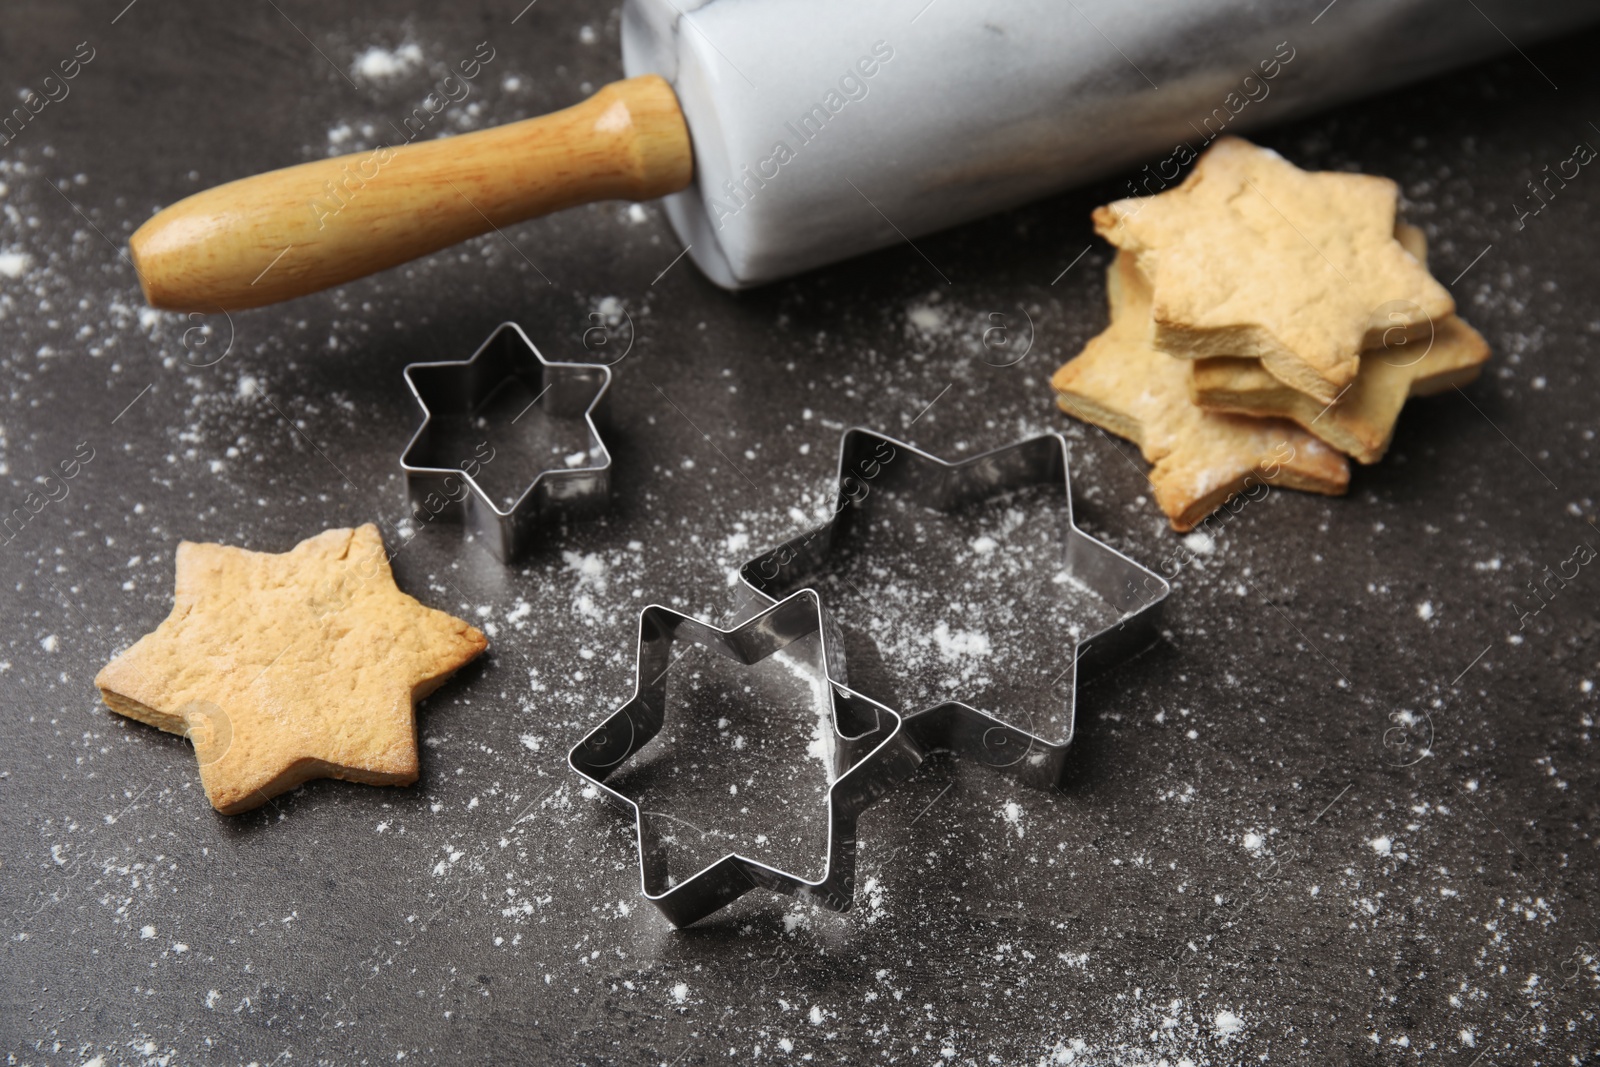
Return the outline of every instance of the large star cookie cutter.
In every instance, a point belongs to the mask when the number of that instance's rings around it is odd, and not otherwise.
[[[794,895],[835,911],[848,910],[852,903],[855,859],[855,824],[860,813],[911,775],[923,759],[920,749],[906,738],[900,715],[843,685],[842,644],[814,591],[803,589],[726,631],[655,604],[645,608],[640,617],[635,695],[571,749],[568,764],[613,803],[634,815],[642,892],[674,926],[684,927],[722,908],[755,887]],[[733,851],[676,883],[668,870],[672,840],[661,833],[640,804],[606,782],[662,730],[667,714],[667,674],[675,661],[674,646],[687,641],[749,667],[813,634],[818,635],[820,663],[802,666],[825,691],[833,730],[825,749],[828,765],[826,861],[820,878],[811,880]]]
[[[905,711],[906,731],[924,751],[947,750],[997,768],[1031,786],[1050,789],[1061,781],[1075,725],[1078,686],[1149,647],[1157,639],[1159,615],[1171,587],[1163,578],[1079,529],[1072,517],[1067,442],[1060,434],[1048,433],[954,463],[865,428],[851,428],[842,435],[838,498],[833,517],[821,526],[792,539],[743,565],[740,577],[767,604],[829,571],[885,495],[900,494],[926,507],[945,512],[1035,484],[1059,489],[1066,505],[1060,564],[1065,576],[1115,609],[1116,620],[1076,637],[1066,684],[1055,687],[1065,704],[1054,728],[1028,728],[1036,718],[1030,709],[982,710],[960,700],[948,700]],[[853,619],[840,615],[841,623],[853,626]]]
[[[404,369],[405,378],[425,417],[400,459],[414,513],[423,522],[440,515],[458,519],[504,563],[518,556],[531,542],[541,522],[553,513],[583,514],[603,506],[610,494],[611,458],[596,424],[605,424],[611,371],[603,365],[547,361],[515,323],[501,324],[467,361],[412,363]],[[496,461],[497,451],[485,439],[467,455],[466,437],[487,407],[498,404],[520,410],[509,422],[508,432],[530,438],[563,430],[583,438],[582,447],[566,454],[563,465],[538,469],[514,497],[497,497],[484,487],[484,470]]]

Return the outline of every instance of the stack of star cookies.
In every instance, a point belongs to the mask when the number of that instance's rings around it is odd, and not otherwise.
[[[1192,529],[1231,497],[1260,484],[1338,495],[1349,486],[1349,458],[1371,464],[1384,455],[1404,400],[1471,382],[1489,355],[1483,337],[1457,317],[1452,296],[1428,273],[1422,232],[1397,220],[1398,188],[1391,180],[1360,174],[1302,171],[1270,151],[1231,137],[1217,140],[1180,186],[1150,197],[1117,201],[1094,211],[1095,230],[1119,249],[1107,275],[1112,323],[1051,379],[1060,406],[1069,413],[1137,443],[1152,466],[1150,477],[1158,503],[1177,531]]]

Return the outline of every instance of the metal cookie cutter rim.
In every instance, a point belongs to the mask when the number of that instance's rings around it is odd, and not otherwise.
[[[826,565],[828,555],[862,513],[875,488],[909,488],[941,511],[1032,484],[1060,485],[1066,506],[1065,569],[1081,581],[1087,571],[1100,580],[1082,583],[1120,611],[1116,621],[1076,639],[1064,734],[1051,738],[955,699],[904,712],[907,732],[925,752],[943,749],[978,759],[1035,787],[1050,788],[1059,783],[1076,728],[1078,686],[1147,648],[1158,637],[1157,624],[1171,585],[1162,577],[1079,528],[1073,516],[1067,441],[1060,433],[1045,433],[953,463],[869,428],[852,427],[841,437],[838,502],[831,520],[743,564],[739,573],[746,586],[764,602],[772,602],[787,571],[793,578],[782,587],[801,585]],[[903,451],[912,462],[895,465]]]
[[[686,926],[716,911],[755,887],[791,894],[834,911],[848,911],[853,901],[856,820],[864,809],[902,783],[921,764],[922,751],[906,737],[901,715],[851,689],[843,682],[844,666],[837,631],[814,590],[799,591],[732,627],[724,630],[658,604],[641,611],[634,695],[568,751],[570,768],[597,787],[609,801],[634,815],[642,892],[676,928]],[[732,851],[673,885],[667,871],[667,850],[638,803],[605,783],[608,776],[647,744],[665,724],[666,680],[675,640],[687,640],[750,666],[813,632],[819,634],[823,674],[834,728],[828,796],[828,834],[825,865],[820,879],[810,880]],[[845,731],[841,708],[849,719],[876,724],[854,735]]]
[[[515,322],[501,323],[467,360],[411,363],[404,368],[405,380],[424,417],[402,453],[400,462],[413,503],[428,509],[430,515],[457,514],[501,562],[509,562],[525,547],[537,522],[552,510],[581,511],[609,497],[612,458],[596,423],[605,423],[612,375],[607,365],[548,361]],[[578,467],[540,469],[510,507],[502,508],[469,471],[460,468],[431,466],[416,460],[429,446],[435,411],[463,407],[470,413],[513,377],[521,377],[518,366],[529,353],[539,371],[541,388],[535,402],[549,394],[549,401],[576,417],[580,411],[591,440],[587,452],[601,461]],[[460,479],[469,490],[465,494],[448,488],[450,479]],[[443,492],[444,503],[437,509],[428,506],[428,497]]]

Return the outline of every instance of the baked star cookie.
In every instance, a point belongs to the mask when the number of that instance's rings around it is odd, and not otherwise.
[[[1133,256],[1119,252],[1107,274],[1112,324],[1051,378],[1059,406],[1066,412],[1137,443],[1152,468],[1149,477],[1159,506],[1180,533],[1194,527],[1250,482],[1335,495],[1345,492],[1349,478],[1348,461],[1318,439],[1286,420],[1254,418],[1208,412],[1190,400],[1190,364],[1163,353],[1151,344],[1149,333],[1150,293]]]
[[[1452,315],[1438,325],[1430,343],[1424,338],[1395,351],[1375,350],[1362,354],[1360,373],[1335,404],[1328,405],[1284,385],[1262,368],[1260,361],[1215,357],[1195,367],[1192,378],[1193,400],[1205,410],[1290,419],[1336,449],[1364,464],[1376,463],[1388,449],[1400,411],[1408,397],[1425,396],[1474,381],[1490,352],[1482,335],[1458,317]],[[1428,349],[1421,357],[1405,354],[1413,348]]]
[[[1230,357],[1211,357],[1194,360],[1191,395],[1195,402],[1210,410],[1259,416],[1289,418],[1334,447],[1364,464],[1376,463],[1388,449],[1402,407],[1408,397],[1429,395],[1474,381],[1490,350],[1483,336],[1455,315],[1448,316],[1422,337],[1396,338],[1396,344],[1363,352],[1359,374],[1331,406],[1287,387],[1265,371],[1258,360]],[[1395,237],[1421,264],[1427,262],[1426,237],[1418,228],[1400,222]]]
[[[1182,185],[1151,197],[1120,200],[1094,211],[1095,230],[1119,248],[1135,254],[1152,291],[1153,342],[1164,352],[1186,358],[1220,355],[1259,358],[1266,370],[1289,387],[1329,403],[1358,375],[1361,351],[1381,343],[1385,330],[1424,328],[1454,313],[1453,298],[1394,237],[1398,191],[1393,181],[1371,175],[1301,171],[1274,153],[1234,137],[1223,137],[1206,150]]]
[[[199,760],[201,780],[210,803],[224,815],[244,812],[315,777],[331,777],[378,785],[409,785],[418,778],[418,761],[414,706],[488,645],[481,631],[445,613],[424,606],[396,588],[378,529],[369,523],[356,529],[333,529],[303,541],[285,554],[262,553],[214,544],[182,542],[177,550],[175,604],[167,619],[102,669],[94,680],[107,706],[123,715],[190,738]]]

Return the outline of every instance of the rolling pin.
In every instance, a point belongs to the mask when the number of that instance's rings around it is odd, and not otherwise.
[[[473,133],[316,161],[220,185],[165,208],[131,235],[130,250],[147,300],[154,307],[185,311],[235,310],[291,299],[395,266],[482,233],[597,199],[665,200],[666,214],[691,258],[712,281],[730,290],[757,285],[994,213],[1112,173],[1125,175],[1118,196],[1159,193],[1210,140],[1400,84],[1577,26],[1600,15],[1594,0],[1483,0],[1472,6],[1453,0],[1143,0],[897,0],[868,6],[849,0],[626,0],[622,15],[623,79],[564,111]],[[1549,76],[1529,59],[1529,92],[1543,91]]]

